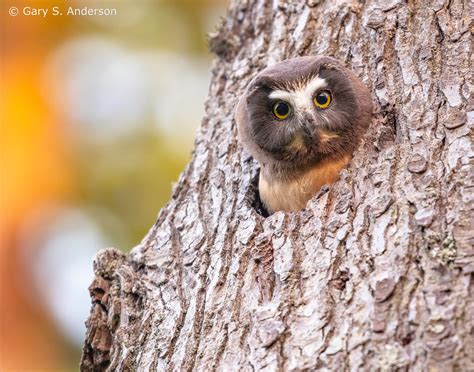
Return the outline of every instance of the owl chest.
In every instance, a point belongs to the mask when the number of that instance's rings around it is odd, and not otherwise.
[[[340,170],[347,165],[350,158],[346,157],[337,161],[333,161],[316,166],[300,176],[286,181],[275,180],[261,172],[259,179],[259,191],[261,199],[269,213],[273,213],[277,211],[298,211],[304,209],[308,201],[314,194],[318,192],[323,185],[334,183],[339,177]]]

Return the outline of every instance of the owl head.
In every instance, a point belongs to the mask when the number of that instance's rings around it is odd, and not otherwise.
[[[372,111],[372,102],[370,92],[355,75],[334,58],[323,56],[308,56],[285,60],[262,71],[251,81],[237,107],[236,114],[239,135],[245,148],[262,164],[276,167],[280,169],[304,169],[329,158],[336,158],[346,156],[354,150],[369,124]]]

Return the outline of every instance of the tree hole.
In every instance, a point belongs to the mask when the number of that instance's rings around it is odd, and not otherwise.
[[[260,215],[265,218],[269,216],[271,214],[269,214],[260,198],[258,186],[259,178],[259,171],[254,178],[252,180],[251,188],[250,192],[251,204],[252,208]]]

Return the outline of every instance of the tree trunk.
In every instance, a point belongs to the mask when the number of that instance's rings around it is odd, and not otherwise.
[[[93,302],[81,364],[82,370],[271,370],[385,370],[474,371],[474,275],[472,137],[473,120],[471,26],[472,4],[469,0],[305,1],[232,0],[226,20],[209,42],[216,56],[205,117],[197,137],[193,157],[176,186],[172,198],[143,242],[126,257],[113,248],[99,252],[94,264],[96,278],[90,288]],[[348,169],[342,172],[340,181],[321,190],[300,213],[276,213],[266,218],[260,213],[257,188],[258,165],[240,146],[232,113],[249,79],[266,66],[289,57],[322,54],[338,58],[362,78],[373,93],[375,109],[372,125]]]

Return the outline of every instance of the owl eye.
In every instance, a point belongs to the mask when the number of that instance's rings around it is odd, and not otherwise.
[[[325,109],[330,105],[332,98],[330,92],[326,91],[321,91],[314,97],[313,101],[314,103],[318,108]]]
[[[289,115],[291,111],[291,107],[288,103],[281,101],[274,103],[273,109],[273,113],[275,117],[281,120],[286,119]]]

